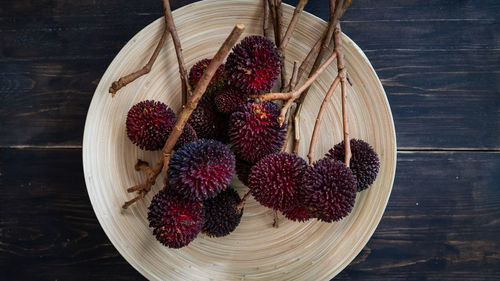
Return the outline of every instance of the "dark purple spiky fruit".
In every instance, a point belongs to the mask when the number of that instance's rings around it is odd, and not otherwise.
[[[233,154],[225,145],[220,142],[213,140],[200,139],[194,142],[186,144],[180,149],[176,151],[169,163],[168,176],[172,187],[185,197],[194,200],[204,200],[214,197],[228,186],[234,173],[235,165],[235,158]]]
[[[149,226],[153,228],[153,233],[162,244],[170,248],[180,248],[187,245],[194,240],[203,227],[204,220],[202,204],[196,201],[187,199],[179,195],[169,188],[161,191],[153,197],[150,205],[148,214]]]
[[[308,220],[313,217],[312,216],[312,215],[307,207],[303,205],[300,205],[294,208],[291,208],[284,212],[283,213],[286,218],[294,221],[303,222]]]
[[[203,205],[205,217],[205,222],[202,229],[204,233],[212,237],[220,237],[225,236],[234,231],[239,224],[243,213],[237,211],[237,206],[241,200],[237,192],[230,187],[220,193],[215,197],[204,201]]]
[[[271,154],[265,157],[252,167],[251,172],[248,178],[249,183],[249,187],[255,199],[261,204],[267,207],[284,212],[291,208],[297,207],[300,203],[299,192],[303,176],[308,166],[305,160],[295,154],[283,152],[281,153]]]
[[[248,178],[250,174],[253,164],[246,161],[238,157],[236,157],[236,162],[235,171],[239,180],[248,187]]]
[[[129,111],[127,115],[126,126],[127,134],[130,140],[142,149],[149,150],[157,150],[163,148],[163,147],[175,124],[176,120],[175,112],[162,102],[147,100],[135,104]],[[189,125],[183,131],[183,133],[176,144],[176,147],[181,146],[188,142],[194,141],[197,137],[195,133]]]
[[[203,95],[194,111],[192,113],[187,122],[193,127],[197,134],[198,138],[213,139],[217,133],[216,124],[218,120],[216,113],[215,105],[213,103],[213,99],[207,96]]]
[[[350,142],[352,158],[351,158],[349,167],[355,175],[357,182],[357,191],[359,192],[368,188],[375,180],[379,171],[380,163],[378,156],[374,150],[369,144],[362,140],[355,139],[351,139]],[[345,152],[344,141],[336,145],[327,153],[326,158],[332,159],[344,162]]]
[[[189,81],[190,85],[194,88],[202,76],[204,72],[207,68],[211,61],[211,59],[206,58],[197,62],[191,69],[189,73]],[[224,64],[221,64],[212,78],[206,90],[205,95],[211,96],[217,92],[224,84]]]
[[[216,111],[215,116],[215,132],[214,139],[215,139],[222,142],[226,144],[229,143],[229,135],[228,137],[229,123],[230,115],[228,114],[224,114]]]
[[[186,144],[194,141],[198,139],[197,136],[197,135],[194,129],[190,124],[186,123],[184,128],[183,131],[183,132],[177,141],[175,147],[174,145],[174,150],[177,150],[184,146]],[[174,125],[172,126],[175,126],[175,122]]]
[[[230,140],[237,155],[244,160],[252,163],[256,162],[265,156],[274,153],[279,152],[284,143],[286,135],[286,124],[280,126],[277,119],[280,113],[278,106],[270,102],[264,102],[262,103],[249,103],[241,107],[235,112],[231,116],[229,124],[229,134]]]
[[[328,159],[321,159],[308,168],[304,175],[301,190],[301,198],[303,198],[303,204],[308,207],[314,217],[326,222],[331,222],[339,220],[348,215],[352,209],[354,205],[356,194],[356,180],[351,170],[339,161],[332,161]]]
[[[223,113],[228,114],[235,112],[239,107],[247,102],[247,97],[245,93],[238,89],[230,86],[225,86],[227,87],[222,88],[215,97],[214,101],[217,108],[219,112]]]
[[[270,90],[274,84],[280,73],[280,57],[276,48],[273,42],[265,37],[258,35],[254,35],[245,38],[233,48],[227,59],[225,70],[228,83],[240,89],[249,95],[254,94],[259,94]]]

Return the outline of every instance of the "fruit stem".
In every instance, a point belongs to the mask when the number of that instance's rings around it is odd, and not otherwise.
[[[154,51],[147,64],[143,66],[140,70],[134,72],[120,78],[116,81],[114,81],[109,89],[109,94],[110,92],[113,98],[119,90],[140,77],[150,72],[154,63],[158,56],[160,51],[164,44],[166,40],[167,34],[167,30],[165,29]]]
[[[237,211],[240,215],[245,205],[247,200],[251,195],[251,191],[248,191],[243,197],[240,202],[237,206]]]
[[[314,156],[315,144],[316,144],[320,126],[321,122],[322,115],[325,111],[326,107],[339,83],[341,81],[340,74],[334,79],[327,93],[324,98],[319,110],[315,123],[313,133],[311,138],[308,156],[310,166],[312,164],[314,160]]]
[[[282,108],[279,116],[278,120],[281,127],[286,119],[287,118],[285,118],[294,100],[292,99],[288,99]],[[289,83],[292,87],[292,91],[295,87],[295,85],[297,81],[298,69],[298,63],[296,60],[294,63],[293,71],[291,79]]]
[[[269,37],[269,13],[270,13],[268,0],[263,0],[264,8],[264,12],[263,29],[263,34],[265,37]]]
[[[191,88],[187,77],[187,73],[184,66],[184,61],[180,39],[179,39],[174,21],[170,7],[169,0],[162,0],[165,17],[165,21],[167,29],[171,35],[175,50],[178,63],[179,72],[181,81],[182,91],[182,106],[187,102],[188,95],[191,95]]]
[[[344,66],[344,58],[342,46],[341,31],[340,24],[337,24],[335,31],[335,49],[338,54],[337,59],[338,73],[338,77],[340,77],[341,88],[342,100],[342,111],[343,129],[345,152],[345,157],[344,161],[346,166],[349,167],[351,155],[351,150],[350,145],[348,121],[347,104],[347,91],[346,82],[347,72]]]

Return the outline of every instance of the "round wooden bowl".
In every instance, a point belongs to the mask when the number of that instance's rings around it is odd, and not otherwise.
[[[258,204],[251,198],[247,204],[239,227],[226,238],[211,238],[201,233],[189,246],[177,250],[164,247],[153,236],[147,220],[147,209],[152,197],[161,187],[161,178],[146,197],[125,211],[121,209],[122,204],[133,197],[126,189],[142,181],[145,176],[133,169],[138,158],[154,163],[161,153],[142,151],[130,142],[126,135],[125,122],[127,113],[131,106],[143,100],[152,99],[164,102],[178,112],[180,105],[180,82],[174,48],[169,37],[150,73],[121,89],[113,99],[107,91],[113,81],[143,66],[149,58],[164,28],[164,19],[160,18],[135,35],[118,54],[103,76],[96,90],[88,112],[83,140],[83,165],[88,192],[97,218],[111,241],[125,259],[148,279],[165,280],[329,280],[349,264],[369,240],[382,216],[392,189],[396,163],[396,145],[393,121],[389,105],[381,83],[365,55],[347,36],[343,35],[343,40],[346,63],[353,85],[348,87],[348,102],[351,137],[364,139],[373,146],[381,160],[380,174],[373,186],[357,195],[355,206],[350,215],[337,223],[325,223],[314,220],[303,223],[292,222],[281,217],[279,229],[272,227],[273,218],[272,211]],[[261,34],[263,8],[260,0],[207,0],[186,6],[173,12],[188,69],[199,59],[213,56],[236,23],[246,23],[245,35]],[[300,124],[301,140],[299,152],[305,159],[319,105],[337,73],[335,62],[314,83],[305,102]],[[302,61],[327,24],[311,14],[303,13],[286,53],[288,74],[294,60]],[[315,156],[319,158],[342,138],[340,91],[338,90],[324,115]],[[291,6],[283,5],[284,23],[288,23],[294,10]],[[242,196],[248,189],[235,180],[232,184]]]

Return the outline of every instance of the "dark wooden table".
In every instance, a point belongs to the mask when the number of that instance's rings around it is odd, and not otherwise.
[[[398,165],[394,188],[384,216],[373,237],[356,259],[334,280],[500,280],[500,0],[437,0],[429,1],[404,0],[356,0],[344,17],[343,30],[363,49],[379,75],[388,95],[396,124],[398,147]],[[162,15],[161,1],[123,1],[3,0],[0,11],[0,280],[139,280],[144,279],[118,253],[103,232],[93,212],[84,183],[81,154],[82,135],[87,110],[94,91],[107,66],[127,41],[145,26]],[[327,19],[327,1],[311,0],[305,10]],[[194,1],[183,0],[171,4],[175,9]]]

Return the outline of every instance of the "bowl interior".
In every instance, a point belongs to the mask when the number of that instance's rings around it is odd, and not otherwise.
[[[379,155],[382,169],[372,188],[358,194],[353,212],[340,222],[329,224],[316,221],[297,223],[282,218],[278,229],[272,227],[272,211],[259,205],[251,198],[246,206],[241,223],[234,233],[224,238],[211,238],[201,233],[189,246],[178,250],[168,249],[155,240],[147,221],[147,209],[152,197],[161,187],[161,178],[145,198],[125,211],[120,208],[123,202],[133,197],[125,189],[142,181],[145,177],[133,169],[138,157],[153,164],[161,153],[141,151],[128,140],[125,130],[126,114],[131,106],[143,100],[152,99],[164,102],[178,112],[180,107],[180,82],[173,45],[169,37],[151,72],[120,90],[114,99],[107,91],[113,81],[141,67],[146,63],[159,39],[164,26],[162,17],[146,27],[132,38],[115,58],[103,76],[96,90],[88,113],[83,141],[83,160],[86,183],[92,204],[100,223],[113,244],[129,263],[149,279],[168,280],[228,280],[257,279],[280,280],[320,280],[332,278],[346,266],[359,253],[374,231],[382,216],[392,188],[396,162],[396,147],[394,127],[389,105],[380,81],[364,54],[347,36],[343,36],[346,63],[353,85],[348,85],[348,102],[351,137],[363,139],[371,144]],[[245,35],[261,34],[263,11],[259,0],[208,0],[188,5],[173,12],[183,49],[187,69],[200,59],[213,56],[235,24],[246,23]],[[336,75],[335,62],[314,83],[306,100],[300,119],[301,139],[299,153],[305,160],[317,112],[325,94]],[[302,61],[327,24],[313,15],[304,12],[286,52],[288,74],[294,61]],[[317,158],[321,158],[331,147],[342,139],[340,93],[338,89],[324,115],[316,151]],[[291,19],[293,8],[287,5],[283,8],[285,24]],[[233,185],[242,196],[248,189],[235,180]]]

